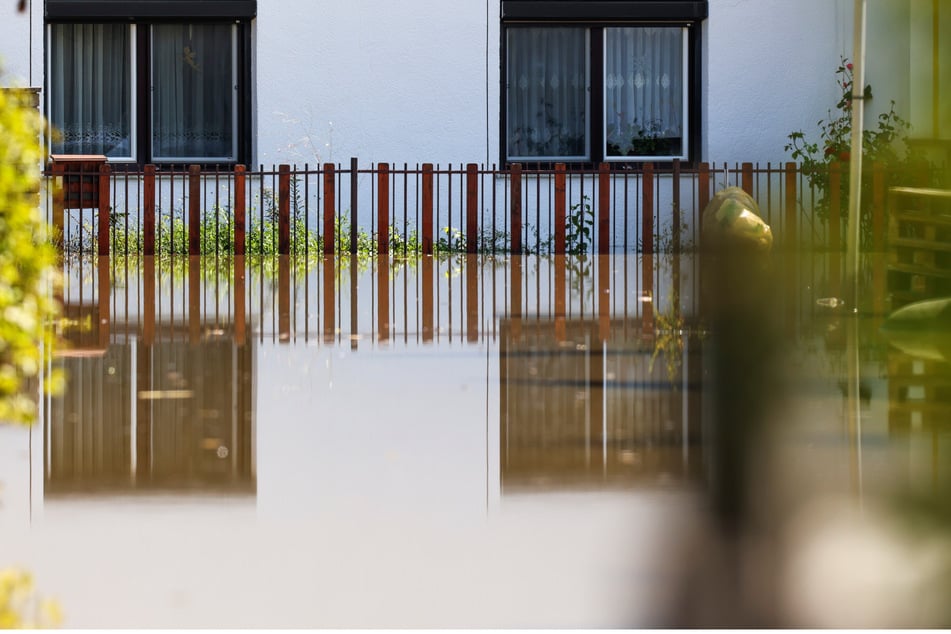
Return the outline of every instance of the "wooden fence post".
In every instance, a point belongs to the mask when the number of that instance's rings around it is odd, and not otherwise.
[[[793,250],[797,247],[797,221],[798,217],[797,206],[797,183],[798,167],[795,162],[787,162],[785,166],[785,234],[784,243],[788,249]]]
[[[518,163],[513,163],[510,168],[511,189],[510,196],[510,203],[511,253],[519,256],[522,252],[522,189],[521,185],[522,177],[522,166]]]
[[[290,250],[290,166],[285,164],[279,165],[278,186],[279,207],[278,210],[278,255],[288,255]]]
[[[648,162],[644,164],[642,174],[642,253],[647,254],[653,254],[654,250],[654,178],[653,163]]]
[[[433,226],[433,193],[434,189],[433,170],[433,164],[429,163],[425,163],[422,167],[422,253],[428,255],[433,254],[434,227]]]
[[[53,232],[52,239],[54,245],[61,254],[64,250],[65,206],[64,202],[65,198],[66,180],[64,176],[64,164],[54,162],[52,165],[53,185],[52,214],[52,222]]]
[[[378,233],[377,237],[378,243],[378,253],[386,256],[389,252],[389,165],[381,162],[378,166],[378,190],[377,194],[378,200]]]
[[[101,258],[98,262],[98,297],[99,319],[98,329],[99,335],[99,339],[98,343],[101,348],[107,348],[109,344],[109,340],[112,317],[110,309],[111,290],[110,271],[110,264],[108,258]]]
[[[358,244],[358,179],[359,175],[358,160],[355,156],[350,159],[350,247],[349,252],[353,255],[357,254]]]
[[[201,189],[201,167],[198,165],[190,165],[188,169],[188,256],[196,256],[200,254],[200,229],[201,197],[200,193]]]
[[[741,179],[742,189],[751,196],[753,196],[753,164],[750,162],[744,162],[741,166]]]
[[[466,256],[465,271],[466,296],[465,300],[466,304],[466,336],[467,342],[473,343],[478,342],[480,326],[479,316],[481,303],[479,296],[478,273],[478,258],[475,254],[471,253]]]
[[[246,220],[246,167],[243,165],[236,165],[234,170],[234,253],[238,256],[244,256],[246,253],[246,229],[247,225]]]
[[[566,225],[567,221],[566,178],[566,166],[563,162],[555,165],[554,202],[554,251],[556,255],[564,255],[567,250],[567,230]]]
[[[156,195],[155,178],[156,170],[155,165],[149,164],[144,167],[143,194],[143,254],[146,256],[154,256],[155,252],[155,235]]]
[[[246,288],[246,266],[244,253],[236,256],[234,262],[234,308],[234,334],[236,343],[239,347],[244,345],[246,337],[246,319],[245,310]]]
[[[333,163],[325,163],[323,167],[324,202],[323,211],[323,255],[333,255],[335,251],[336,236],[335,219],[335,168]],[[351,236],[351,253],[355,247],[355,241]],[[356,219],[351,217],[351,226],[355,225]]]
[[[610,190],[611,179],[610,166],[607,162],[603,162],[599,165],[598,182],[598,253],[602,255],[609,253],[611,240],[610,217],[610,207],[611,203]]]
[[[710,166],[706,161],[699,164],[698,175],[698,217],[702,227],[702,222],[703,212],[711,200],[710,185]]]
[[[189,343],[196,344],[200,341],[201,331],[201,290],[200,257],[196,254],[190,254],[188,258],[188,272],[187,276],[188,290],[188,323]]]
[[[466,252],[470,255],[478,252],[478,165],[469,162],[466,167]]]
[[[108,256],[110,248],[109,239],[111,209],[110,196],[110,167],[108,163],[105,163],[100,166],[99,172],[98,225],[98,256]]]

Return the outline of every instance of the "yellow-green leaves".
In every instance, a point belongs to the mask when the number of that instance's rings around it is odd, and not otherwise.
[[[52,338],[49,323],[58,310],[50,291],[54,276],[55,254],[47,239],[47,228],[39,208],[40,167],[43,154],[42,137],[45,127],[42,118],[30,103],[26,93],[15,89],[2,89],[0,93],[0,422],[31,423],[36,415],[36,400],[29,393],[51,348]]]
[[[59,605],[54,601],[37,596],[31,575],[25,571],[9,568],[0,570],[0,629],[27,629],[56,627],[63,621]]]

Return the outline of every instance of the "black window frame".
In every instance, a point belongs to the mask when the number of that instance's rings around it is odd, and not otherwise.
[[[665,167],[673,162],[633,157],[628,160],[621,157],[606,157],[604,139],[604,67],[603,40],[605,28],[640,26],[665,27],[687,27],[687,70],[688,111],[685,115],[688,131],[685,141],[687,159],[680,162],[686,166],[699,164],[702,145],[702,23],[708,16],[707,0],[501,0],[500,53],[499,157],[501,166],[519,163],[550,169],[557,162],[588,170],[606,161],[616,168],[634,168],[649,162]],[[555,160],[544,158],[537,161],[513,160],[508,157],[507,113],[508,109],[508,29],[531,26],[585,28],[589,31],[588,45],[590,94],[586,127],[590,156],[586,159],[568,158]]]
[[[125,160],[111,160],[110,165],[115,169],[136,169],[148,164],[163,166],[181,165],[181,162],[155,161],[152,155],[151,133],[152,123],[151,76],[152,26],[158,24],[204,23],[235,24],[237,30],[236,45],[236,111],[237,125],[236,154],[233,160],[197,161],[203,167],[250,165],[252,156],[252,122],[253,94],[252,59],[252,21],[256,16],[257,0],[45,0],[45,26],[56,23],[121,23],[136,26],[131,46],[135,47],[135,65],[133,69],[133,88],[136,106],[133,116],[135,124],[136,153],[132,162]]]

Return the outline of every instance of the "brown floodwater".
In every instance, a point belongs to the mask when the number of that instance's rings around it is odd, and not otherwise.
[[[710,320],[712,275],[698,257],[627,255],[583,258],[497,257],[229,260],[217,259],[68,261],[64,266],[62,342],[49,369],[65,372],[66,389],[41,401],[41,422],[29,430],[0,426],[0,563],[32,570],[41,593],[59,600],[67,627],[627,627],[677,625],[946,626],[951,547],[947,500],[951,368],[940,347],[889,345],[878,330],[890,307],[879,260],[872,259],[859,312],[849,310],[827,254],[778,265],[743,315]]]

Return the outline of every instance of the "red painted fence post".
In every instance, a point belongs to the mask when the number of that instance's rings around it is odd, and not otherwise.
[[[144,169],[143,192],[143,255],[148,256],[155,256],[155,228],[156,196],[155,177],[156,169],[154,164],[147,164]]]
[[[278,209],[278,255],[288,255],[290,250],[290,165],[283,164],[279,166],[278,185],[279,208]]]
[[[644,164],[642,174],[642,252],[646,254],[653,254],[654,250],[654,178],[653,163],[648,162]]]
[[[188,171],[188,195],[189,199],[188,210],[188,256],[196,256],[200,254],[200,206],[201,198],[200,194],[201,184],[201,169],[199,165],[190,165]]]
[[[378,252],[382,255],[387,255],[389,251],[389,165],[385,163],[378,164],[378,221],[377,225],[378,233],[377,237],[378,243]]]
[[[609,253],[611,237],[610,224],[610,165],[603,161],[599,166],[598,216],[598,253],[604,255]]]
[[[510,202],[511,206],[510,215],[511,241],[511,253],[519,256],[522,252],[522,189],[521,185],[522,177],[522,167],[520,163],[511,164],[510,173],[511,183]]]
[[[433,193],[434,189],[433,170],[433,164],[427,163],[422,165],[422,248],[423,254],[429,255],[433,253],[434,228],[433,225]]]
[[[98,256],[108,256],[110,246],[109,242],[110,218],[111,207],[110,198],[110,166],[107,163],[100,165],[99,176],[98,224]]]
[[[240,256],[244,256],[246,252],[246,169],[245,165],[236,165],[234,171],[234,254]]]
[[[477,253],[478,248],[478,166],[473,163],[469,163],[466,167],[466,253],[471,254]]]
[[[566,165],[563,163],[558,163],[555,167],[554,200],[554,250],[556,255],[564,255],[567,249],[566,238],[567,207],[566,192]]]
[[[336,240],[335,213],[335,169],[333,163],[325,163],[323,167],[324,202],[323,211],[323,255],[331,255],[335,254]],[[355,223],[357,218],[351,218],[351,223]],[[351,252],[354,246],[355,245],[351,245]],[[355,178],[352,174],[350,178]]]

